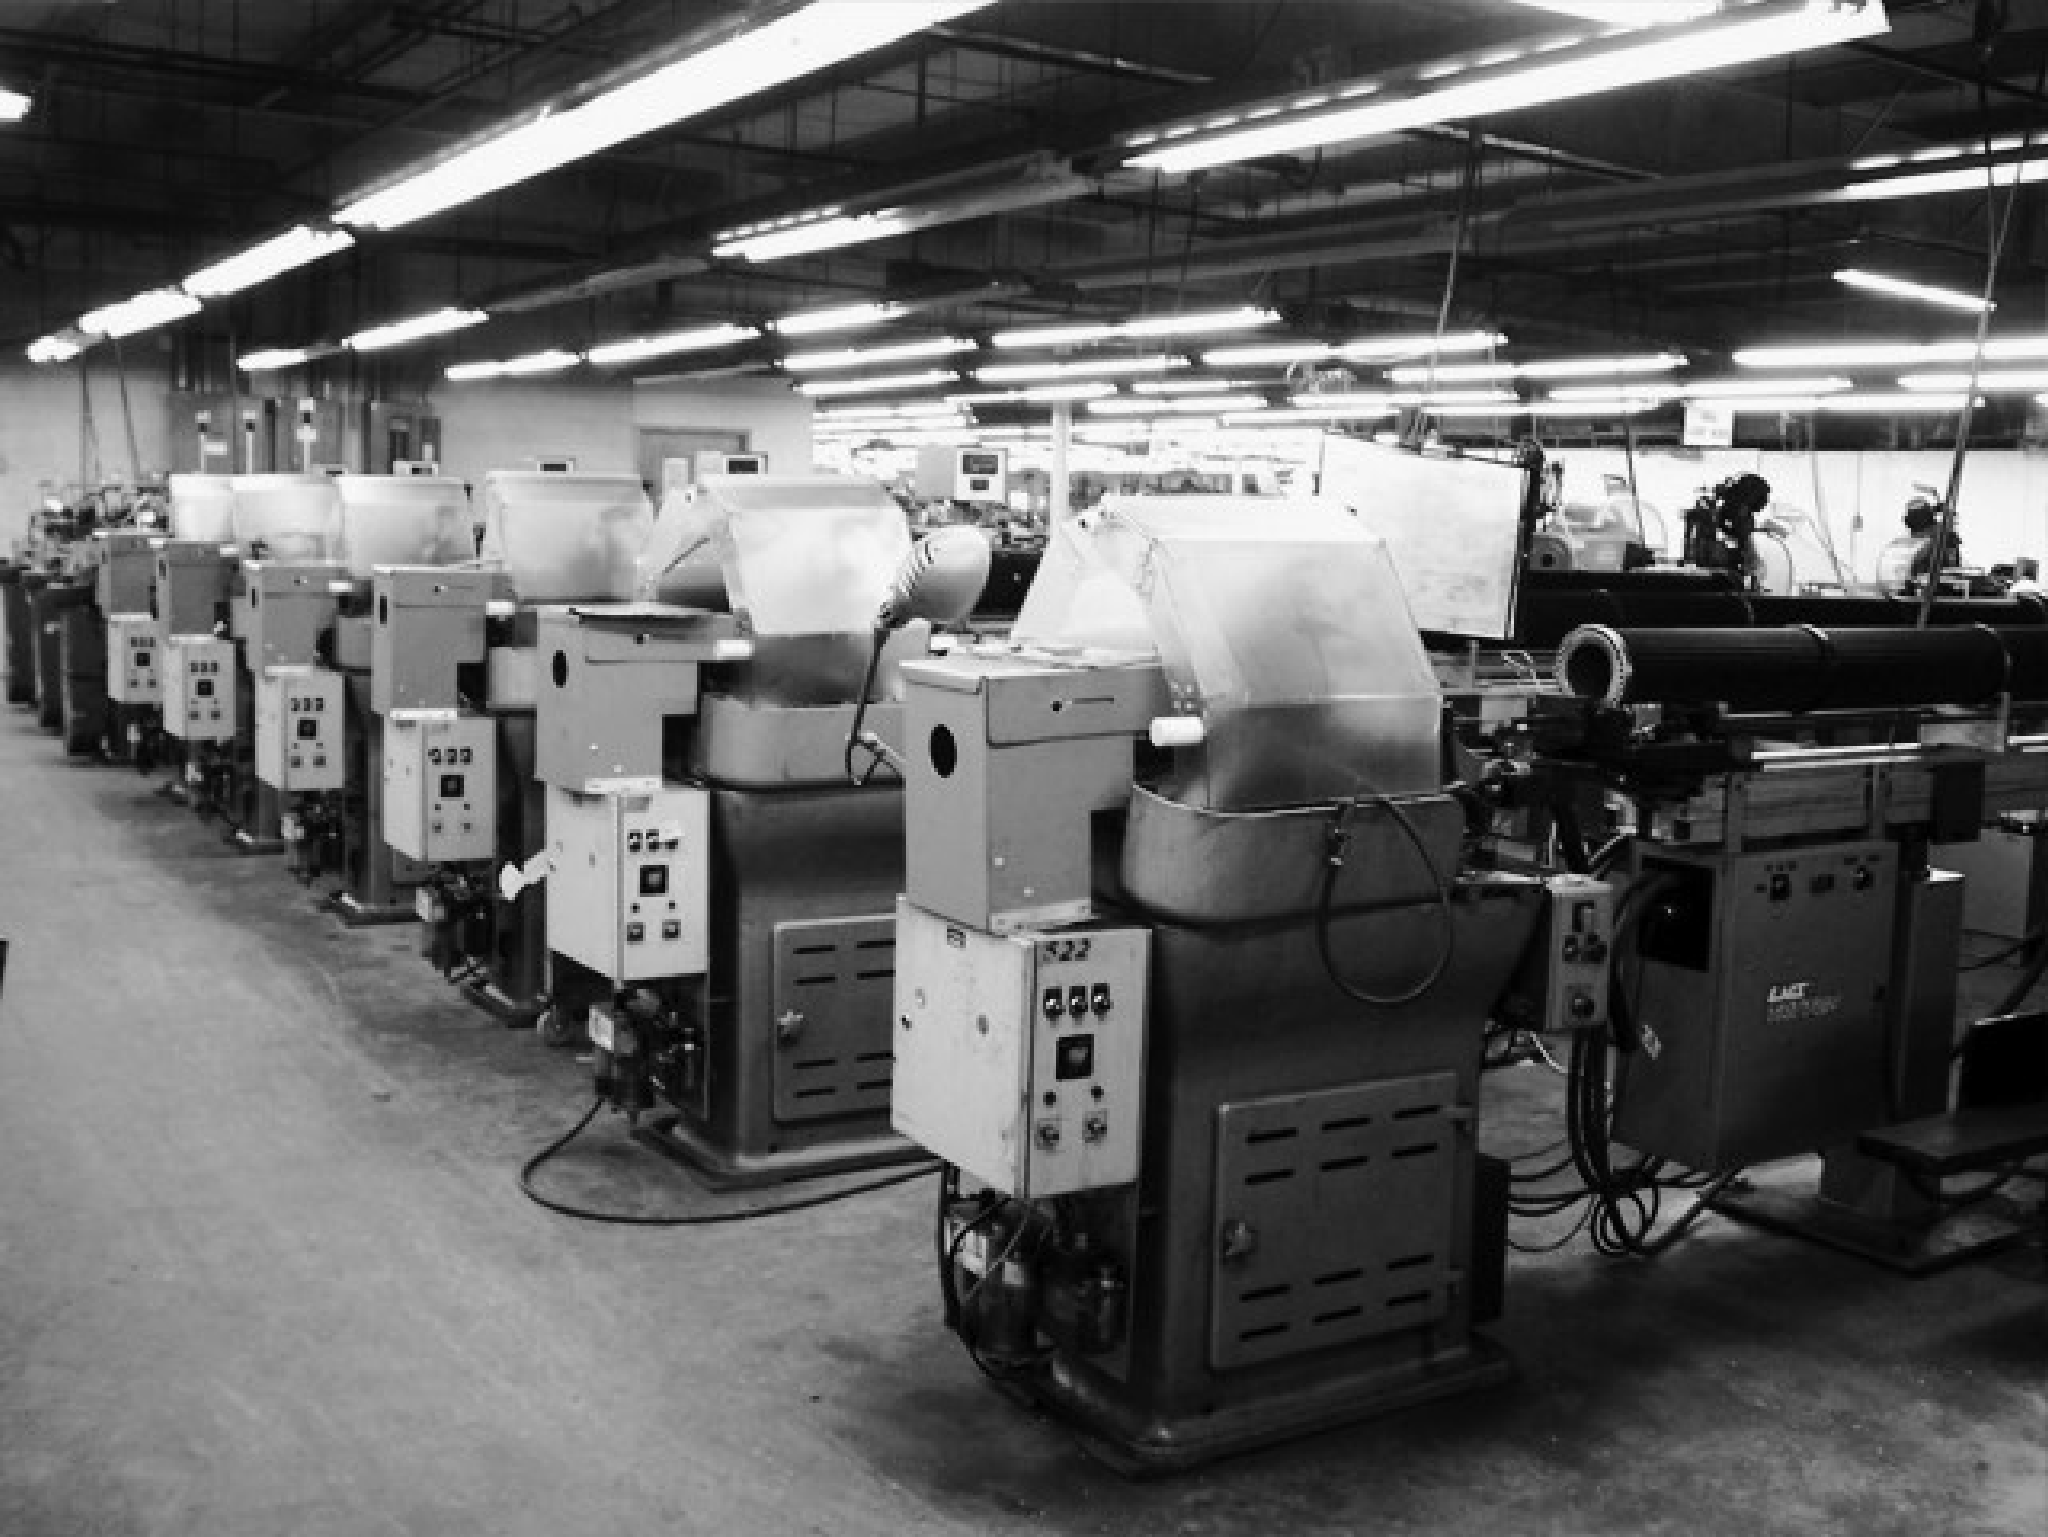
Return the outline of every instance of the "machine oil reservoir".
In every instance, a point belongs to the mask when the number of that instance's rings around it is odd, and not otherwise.
[[[505,570],[517,599],[527,604],[632,597],[636,580],[635,562],[653,529],[653,508],[637,477],[629,474],[565,473],[496,470],[485,474],[481,499],[485,530],[480,556],[484,564]]]
[[[231,477],[233,541],[246,556],[281,561],[323,561],[333,559],[340,523],[340,501],[331,477],[314,474],[254,474]]]
[[[229,476],[201,474],[175,474],[170,477],[170,531],[173,539],[226,544],[234,539],[234,494]]]
[[[470,559],[474,553],[468,492],[463,482],[453,477],[344,474],[332,481],[339,498],[339,530],[334,555],[356,581],[369,581],[376,565],[449,565]]]

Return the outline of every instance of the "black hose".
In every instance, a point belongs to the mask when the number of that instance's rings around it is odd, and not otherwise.
[[[1363,798],[1347,798],[1336,803],[1326,838],[1326,852],[1316,911],[1315,932],[1318,954],[1329,980],[1348,999],[1371,1008],[1392,1009],[1416,1002],[1432,990],[1448,970],[1455,947],[1455,923],[1450,884],[1441,873],[1413,821],[1395,800],[1382,794]],[[1394,819],[1417,852],[1433,884],[1442,924],[1442,940],[1434,965],[1415,985],[1392,995],[1373,995],[1345,979],[1338,969],[1330,942],[1335,890],[1350,840],[1347,824],[1352,813],[1361,803],[1382,806]]]
[[[844,745],[843,768],[847,782],[856,787],[865,787],[879,769],[886,766],[896,772],[884,754],[864,739],[864,725],[871,694],[889,632],[878,624],[873,630],[870,650],[852,722]],[[870,754],[870,763],[865,771],[857,771],[854,764],[855,747],[865,748]]]
[[[581,1135],[608,1101],[600,1094],[575,1125],[526,1161],[519,1173],[519,1188],[530,1200],[551,1211],[580,1220],[617,1225],[652,1227],[688,1227],[739,1223],[782,1214],[814,1209],[930,1176],[939,1171],[940,1165],[929,1164],[867,1183],[773,1205],[686,1215],[642,1215],[581,1207],[543,1194],[533,1183],[534,1174]]]

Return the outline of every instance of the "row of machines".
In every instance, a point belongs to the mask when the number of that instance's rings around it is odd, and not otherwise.
[[[439,561],[239,563],[206,631],[186,630],[175,541],[159,548],[153,602],[167,658],[163,729],[193,752],[195,684],[243,669],[277,700],[250,758],[303,862],[340,860],[363,910],[411,906],[443,968],[593,1050],[599,1092],[713,1183],[759,1184],[930,1155],[940,1163],[934,1254],[945,1320],[982,1372],[1062,1416],[1120,1466],[1168,1469],[1501,1381],[1511,1365],[1483,1328],[1503,1305],[1516,1181],[1478,1145],[1486,1043],[1511,1026],[1565,1048],[1567,1177],[1603,1251],[1657,1253],[1659,1197],[1802,1232],[1912,1270],[2016,1236],[1986,1205],[1957,1214],[1943,1181],[1969,1169],[2010,1175],[2048,1148],[2048,1034],[2033,1015],[1957,1033],[1961,883],[1941,859],[2004,812],[2048,806],[2048,627],[2024,612],[1805,612],[1638,625],[1616,589],[1543,596],[1545,670],[1482,710],[1445,690],[1393,551],[1372,529],[1402,510],[1240,497],[1119,497],[1059,527],[1006,634],[971,634],[989,550],[972,530],[912,540],[881,490],[843,477],[706,477],[654,514],[634,488],[487,481],[479,554]],[[340,699],[342,790],[290,778],[320,748],[321,697]],[[348,864],[352,847],[386,861],[382,884]]]

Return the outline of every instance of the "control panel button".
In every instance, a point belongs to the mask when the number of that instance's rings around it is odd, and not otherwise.
[[[1085,986],[1077,984],[1068,988],[1067,999],[1067,1012],[1078,1019],[1088,1012],[1089,993]]]
[[[1098,1016],[1106,1014],[1111,1008],[1111,989],[1107,983],[1099,983],[1092,988],[1089,1001],[1092,1011]]]
[[[1057,1020],[1062,1017],[1065,1011],[1062,992],[1059,987],[1054,986],[1044,989],[1042,1001],[1042,1012],[1048,1020]]]
[[[635,921],[626,924],[625,935],[627,943],[637,943],[644,940],[645,928],[644,923]]]

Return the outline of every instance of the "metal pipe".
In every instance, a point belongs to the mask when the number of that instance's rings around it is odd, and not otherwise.
[[[2010,691],[2018,699],[2048,697],[2048,644],[2017,643],[2022,665],[2015,668],[2009,638],[2035,634],[1973,625],[1926,630],[1898,627],[1830,630],[1809,625],[1749,630],[1707,629],[1621,630],[1587,625],[1569,634],[1558,650],[1557,677],[1568,694],[1612,706],[1636,703],[1715,704],[1739,712],[1777,713],[1983,703]]]

